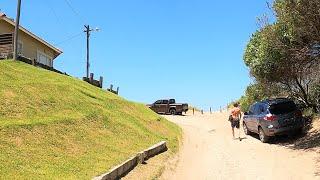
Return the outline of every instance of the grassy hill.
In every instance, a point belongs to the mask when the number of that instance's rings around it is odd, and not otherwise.
[[[177,149],[181,132],[179,128],[151,111],[143,105],[127,101],[120,97],[95,87],[75,78],[57,74],[19,62],[9,61],[0,61],[0,179],[88,179],[105,171],[136,153],[162,140],[168,140],[169,149],[174,153]]]

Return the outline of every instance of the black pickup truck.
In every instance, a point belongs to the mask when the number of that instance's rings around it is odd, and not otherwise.
[[[176,104],[175,99],[166,99],[162,100],[158,100],[152,104],[151,104],[147,106],[155,112],[161,114],[165,114],[180,115],[184,112],[186,113],[188,110],[188,104],[186,103],[177,103]]]

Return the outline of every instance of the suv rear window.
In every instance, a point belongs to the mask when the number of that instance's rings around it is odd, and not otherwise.
[[[294,102],[282,102],[284,103],[280,103],[271,105],[269,109],[271,114],[273,114],[277,115],[289,113],[295,111],[297,108]]]

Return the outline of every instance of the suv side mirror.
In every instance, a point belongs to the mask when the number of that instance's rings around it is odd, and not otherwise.
[[[248,112],[244,112],[244,115],[249,115],[249,113]]]

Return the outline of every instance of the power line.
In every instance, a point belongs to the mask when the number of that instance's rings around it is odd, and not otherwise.
[[[84,25],[86,21],[85,20],[75,9],[75,7],[74,9],[69,0],[64,0],[73,13],[81,20]]]
[[[49,8],[55,17],[60,26],[63,27],[63,24],[61,20],[54,9],[49,1],[44,1],[45,3]]]
[[[60,17],[59,19],[58,13],[55,10],[51,3],[50,4],[50,0],[46,1],[43,1],[46,6],[50,9],[56,20],[56,21],[59,25],[60,26],[59,31],[60,33],[66,35],[67,37],[69,33],[66,32],[65,26],[62,21]]]
[[[81,32],[79,33],[74,35],[69,37],[69,38],[66,39],[60,42],[53,44],[56,46],[63,44],[72,40],[80,36],[80,34],[81,36],[83,32]]]
[[[66,38],[63,40],[59,42],[54,44],[56,46],[57,46],[70,41],[81,35],[83,33],[80,33],[73,35],[70,36],[70,33],[66,33],[65,26],[64,27],[63,23],[59,17],[57,12],[55,10],[51,3],[48,1],[44,1],[44,3],[51,11],[60,27],[62,28],[60,29],[64,29],[64,31],[60,31],[61,35],[62,33],[66,35]]]

